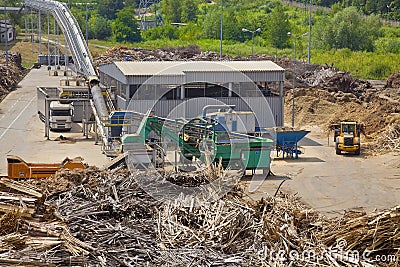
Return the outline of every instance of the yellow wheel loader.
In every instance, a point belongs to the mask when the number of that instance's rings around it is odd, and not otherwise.
[[[339,155],[343,152],[351,152],[356,155],[360,155],[360,134],[362,130],[361,124],[354,122],[341,122],[338,124],[333,125],[334,131],[334,138],[335,142],[336,154]]]

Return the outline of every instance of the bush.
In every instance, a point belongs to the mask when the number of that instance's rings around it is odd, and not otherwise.
[[[165,25],[163,26],[159,26],[146,30],[142,32],[142,37],[145,41],[146,40],[169,39],[170,40],[178,39],[179,35],[179,30],[177,27],[170,25]]]
[[[370,67],[368,71],[368,76],[374,79],[382,79],[382,77],[387,77],[391,72],[391,67],[386,64],[382,62],[378,62],[375,64],[370,66]]]
[[[335,14],[333,18],[329,18],[329,17],[322,19],[316,24],[314,37],[316,46],[319,48],[336,49],[348,48],[354,51],[373,51],[373,43],[381,34],[381,24],[378,17],[374,16],[364,17],[359,13],[355,7],[349,7]]]

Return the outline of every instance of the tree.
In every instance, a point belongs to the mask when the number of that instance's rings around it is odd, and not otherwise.
[[[90,38],[95,38],[101,40],[103,40],[111,36],[112,34],[111,24],[109,20],[105,18],[98,15],[93,15],[89,20],[89,33]]]
[[[176,39],[178,39],[179,35],[179,30],[178,28],[168,24],[164,25],[155,27],[142,32],[142,35],[143,39],[148,40],[167,39],[171,40]]]
[[[277,5],[270,14],[268,14],[269,17],[267,25],[266,24],[267,28],[262,36],[271,43],[274,47],[279,48],[283,48],[288,47],[288,38],[287,34],[290,30],[290,25],[288,17],[282,5]]]
[[[168,22],[169,23],[179,23],[181,22],[181,18],[182,6],[181,0],[164,0],[160,3],[162,3],[162,12],[164,21]]]
[[[123,0],[100,0],[98,1],[97,10],[99,15],[106,18],[110,20],[114,20],[116,17],[117,12],[123,8],[124,7],[124,3]]]
[[[218,9],[208,9],[201,22],[201,26],[205,38],[215,39],[219,39],[220,27],[220,14]]]
[[[181,5],[181,22],[187,23],[195,20],[199,11],[197,1],[189,0],[182,0]]]
[[[355,7],[348,7],[339,12],[332,18],[326,18],[322,21],[317,22],[314,29],[315,44],[318,47],[330,49],[331,48],[339,49],[344,48],[348,48],[354,51],[360,50],[373,51],[373,42],[377,39],[380,34],[381,24],[377,16],[364,17],[359,13]]]
[[[134,16],[135,13],[133,8],[127,6],[117,12],[117,17],[112,23],[112,29],[113,35],[116,41],[121,42],[137,42],[141,40],[139,25],[135,19]]]

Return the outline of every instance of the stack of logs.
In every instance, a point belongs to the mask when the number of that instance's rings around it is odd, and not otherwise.
[[[92,170],[63,171],[48,179],[19,182],[1,179],[0,204],[0,265],[49,266],[55,265],[96,266],[242,266],[355,266],[378,266],[382,264],[374,261],[377,255],[393,255],[392,260],[381,263],[397,266],[400,254],[398,224],[400,217],[400,207],[369,214],[355,212],[338,219],[328,219],[303,205],[296,196],[281,194],[276,197],[269,196],[258,201],[246,200],[240,186],[233,187],[232,191],[218,201],[206,205],[186,207],[179,203],[162,203],[153,199],[139,187],[136,181],[142,176],[151,176],[151,173],[120,171],[113,172]],[[353,250],[358,250],[360,256],[367,251],[369,258],[357,257]],[[189,177],[185,177],[185,185]]]

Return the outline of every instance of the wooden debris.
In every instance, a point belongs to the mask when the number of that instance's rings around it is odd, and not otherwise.
[[[49,179],[16,182],[20,191],[2,186],[0,204],[15,207],[17,201],[36,212],[19,218],[19,211],[0,214],[5,219],[0,219],[1,230],[4,221],[8,221],[7,231],[0,233],[0,265],[51,266],[240,266],[378,266],[382,264],[344,254],[347,250],[363,252],[370,250],[373,256],[390,254],[399,257],[400,239],[398,228],[400,216],[400,207],[367,214],[362,211],[353,210],[346,213],[345,217],[337,219],[326,219],[300,202],[296,196],[282,194],[257,201],[244,200],[242,190],[238,186],[220,200],[206,205],[185,207],[181,202],[171,203],[157,202],[136,185],[139,178],[148,177],[154,179],[153,173],[120,171],[114,172],[88,170],[79,172],[61,172]],[[44,201],[22,192],[24,187],[33,189],[31,184],[37,185],[51,195]],[[176,174],[173,179],[177,183],[192,186],[200,180],[192,175]],[[53,186],[58,176],[60,183],[74,183],[69,188]],[[205,178],[211,181],[214,174],[209,173]],[[164,173],[165,180],[172,174]],[[45,186],[46,180],[51,186]]]
[[[27,72],[21,65],[21,55],[18,53],[10,53],[10,51],[8,55],[9,61],[8,65],[5,64],[5,52],[0,53],[0,100],[12,90],[14,86],[18,84],[19,80],[20,82]]]
[[[400,72],[396,72],[396,73],[391,74],[387,79],[385,86],[385,88],[391,88],[400,89]]]
[[[378,144],[380,149],[383,150],[387,150],[395,152],[400,152],[400,124],[394,125],[396,124],[392,124],[378,137],[377,144]]]

